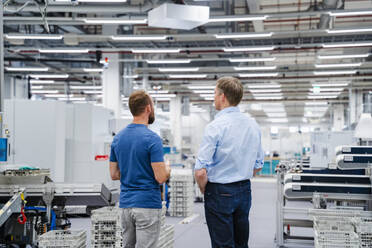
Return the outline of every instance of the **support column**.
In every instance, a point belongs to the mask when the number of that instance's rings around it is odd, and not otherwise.
[[[118,63],[119,58],[119,54],[110,54],[109,56],[105,56],[108,58],[109,64],[107,69],[105,69],[102,75],[103,97],[103,106],[114,111],[114,115],[117,120],[121,117],[121,109],[120,86],[120,79],[121,81],[119,62]]]
[[[349,106],[350,112],[349,110],[350,116],[350,124],[355,123],[359,121],[359,117],[362,112],[363,96],[360,92],[354,89],[351,92],[349,95]]]
[[[3,1],[1,1],[0,4],[0,112],[3,112],[4,110],[4,92],[5,88],[4,77],[4,44],[3,25]],[[2,116],[0,116],[0,137],[2,137]]]
[[[333,131],[342,131],[343,128],[345,124],[344,115],[344,105],[342,104],[337,104],[333,105],[333,113],[334,111],[333,118]]]
[[[103,106],[114,111],[114,115],[116,119],[119,119],[121,116],[122,105],[120,93],[120,86],[122,78],[121,75],[121,71],[119,59],[120,58],[118,53],[113,53],[111,54],[104,54],[104,58],[108,57],[108,68],[103,71],[102,75],[103,97]],[[103,35],[116,35],[118,26],[116,25],[103,26]]]
[[[170,115],[171,127],[171,131],[173,138],[173,146],[175,146],[178,151],[181,151],[182,147],[182,117],[181,113],[182,103],[181,101],[182,99],[181,95],[171,99],[170,104]]]

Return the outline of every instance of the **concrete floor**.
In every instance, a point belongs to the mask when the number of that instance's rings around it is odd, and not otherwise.
[[[275,212],[276,190],[276,183],[275,179],[269,178],[259,178],[252,180],[252,206],[250,214],[250,233],[249,248],[271,248],[275,247],[274,243],[275,229]],[[196,217],[190,224],[180,224],[183,218],[167,217],[166,223],[175,225],[175,248],[204,248],[211,247],[208,230],[205,221],[203,203],[196,203],[194,212],[200,216]],[[81,229],[90,230],[90,218],[80,219],[71,219],[73,229]],[[90,243],[90,232],[88,231],[88,243]]]

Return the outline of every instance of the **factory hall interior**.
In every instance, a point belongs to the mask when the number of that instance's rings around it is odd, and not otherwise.
[[[372,248],[372,0],[1,0],[0,7],[0,248],[297,248]]]

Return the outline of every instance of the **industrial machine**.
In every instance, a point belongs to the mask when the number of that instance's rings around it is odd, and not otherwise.
[[[365,132],[356,132],[357,143],[354,145],[343,145],[336,147],[332,153],[334,156],[332,161],[325,164],[314,164],[314,159],[310,161],[310,167],[302,167],[297,163],[282,162],[277,169],[277,209],[276,214],[277,218],[276,233],[276,241],[277,247],[314,247],[313,212],[320,209],[350,211],[360,211],[372,216],[372,182],[372,149],[370,135],[371,121],[366,127]],[[316,161],[327,161],[329,152],[327,149],[322,152],[326,158],[319,159]],[[301,231],[296,232],[296,229]]]

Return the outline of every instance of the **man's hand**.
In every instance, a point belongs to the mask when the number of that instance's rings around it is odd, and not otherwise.
[[[262,168],[258,168],[260,169],[254,169],[253,176],[257,176],[255,175],[262,170]]]
[[[202,168],[204,169],[196,170],[195,171],[195,179],[197,182],[199,186],[201,193],[204,194],[205,192],[205,188],[208,181],[207,173],[206,169]]]
[[[116,162],[110,162],[110,175],[112,180],[120,180],[120,175],[121,177],[120,171],[118,167],[118,163]]]

